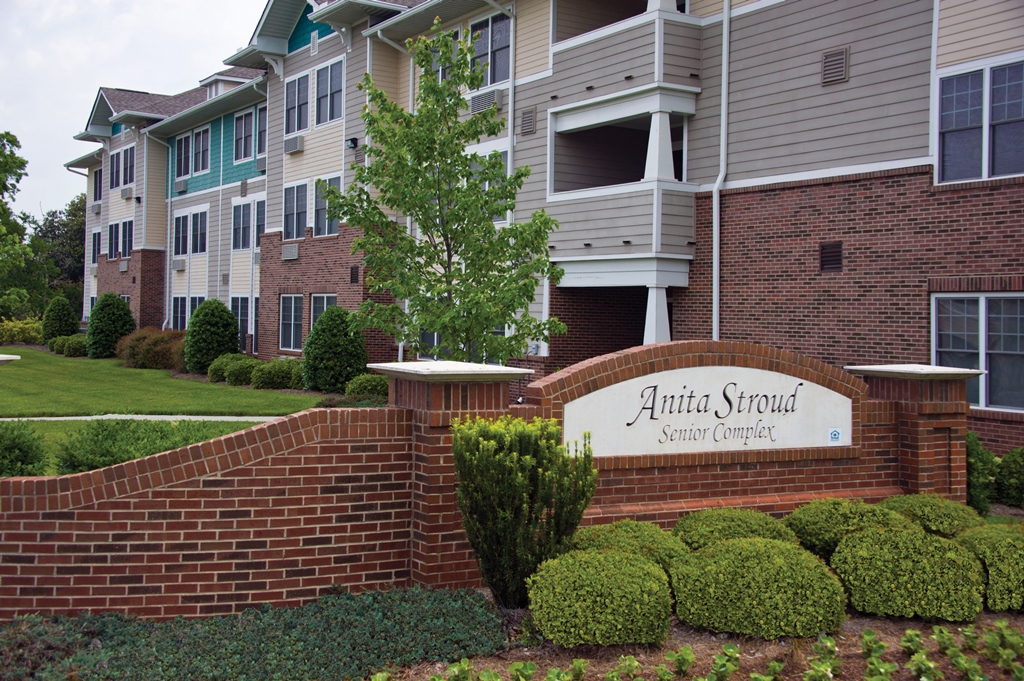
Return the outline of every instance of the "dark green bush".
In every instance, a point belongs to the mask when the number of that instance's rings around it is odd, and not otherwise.
[[[1024,610],[1024,529],[1019,525],[987,525],[969,529],[956,536],[955,541],[971,550],[981,561],[986,571],[987,583],[985,593],[986,607],[992,611],[1017,611]]]
[[[184,353],[186,367],[189,372],[205,374],[210,364],[222,354],[238,351],[238,325],[234,315],[221,301],[211,298],[200,304],[190,318],[185,338]]]
[[[850,595],[851,605],[860,612],[883,616],[936,618],[951,621],[971,621],[980,613],[983,604],[984,574],[980,562],[970,550],[949,540],[931,534],[910,530],[876,529],[870,528],[847,536],[840,543],[829,562]]]
[[[70,336],[78,333],[80,315],[73,311],[68,301],[62,295],[53,299],[47,307],[43,317],[42,328],[42,341],[47,344],[50,339],[62,336]]]
[[[116,356],[123,360],[122,366],[129,368],[154,369],[164,369],[171,370],[175,368],[174,354],[175,350],[175,345],[182,342],[185,336],[185,332],[173,330],[162,330],[152,327],[146,327],[135,331],[122,339],[117,343]]]
[[[671,610],[667,575],[656,564],[636,555],[614,551],[573,551],[543,563],[532,577],[527,579],[531,612],[538,629],[544,637],[562,646],[571,647],[581,645],[611,645],[627,643],[660,644],[666,639]]]
[[[895,511],[916,522],[928,532],[949,538],[968,528],[984,524],[984,521],[975,510],[963,504],[932,493],[892,496],[880,502],[877,506]]]
[[[304,368],[305,362],[301,360],[292,360],[292,372],[288,388],[295,390],[304,390]]]
[[[55,354],[64,355],[64,346],[68,339],[73,336],[61,336],[50,339],[50,340],[47,344],[48,349]]]
[[[1002,503],[1018,507],[1024,506],[1024,448],[1015,448],[1003,456],[998,467],[996,482],[998,499]]]
[[[990,508],[990,503],[996,500],[996,485],[995,478],[998,464],[993,454],[983,446],[977,434],[969,431],[966,436],[967,482],[967,504],[981,515],[988,515]]]
[[[303,367],[303,380],[305,389],[339,393],[344,391],[347,382],[365,372],[368,357],[362,333],[351,325],[349,312],[341,307],[333,306],[328,308],[319,316],[306,341],[303,351],[305,361]]]
[[[674,565],[671,572],[678,619],[693,626],[720,632],[738,633],[772,639],[782,636],[806,637],[837,629],[845,618],[846,596],[839,581],[819,558],[791,542],[759,538],[741,538],[715,542]]]
[[[249,356],[236,352],[223,354],[213,361],[208,368],[207,373],[208,382],[213,383],[225,382],[226,378],[225,373],[227,368],[236,362],[249,358]]]
[[[264,363],[253,370],[251,377],[251,386],[255,389],[286,389],[290,387],[295,360],[288,360],[277,359]]]
[[[798,508],[782,520],[795,533],[803,547],[827,561],[844,536],[871,527],[924,531],[917,523],[891,510],[867,504],[860,500],[833,499],[818,499]]]
[[[796,535],[784,524],[776,518],[752,509],[728,508],[719,508],[700,511],[684,515],[679,519],[672,532],[691,549],[699,550],[715,542],[731,539],[757,537],[798,543]]]
[[[42,441],[24,421],[0,421],[0,477],[15,477],[41,475],[44,461],[44,453]]]
[[[67,337],[62,346],[64,356],[69,357],[86,357],[88,354],[87,336],[83,334],[75,334],[77,335]]]
[[[561,443],[561,430],[556,421],[536,419],[531,423],[508,416],[494,421],[479,419],[461,422],[457,419],[452,423],[454,467],[457,479],[456,498],[469,544],[473,549],[483,580],[500,606],[508,608],[526,608],[528,598],[525,579],[544,561],[561,553],[577,526],[596,488],[597,477],[588,438],[573,456]]]
[[[667,573],[675,562],[690,555],[690,549],[675,536],[653,523],[640,522],[628,519],[609,524],[596,525],[580,528],[575,532],[568,544],[568,548],[575,550],[616,550],[640,556],[649,560],[662,567]]]
[[[264,364],[261,360],[251,357],[245,357],[244,359],[230,363],[225,370],[225,379],[228,385],[235,386],[249,385],[251,383],[253,371],[258,367]]]
[[[100,296],[90,315],[87,334],[87,345],[88,357],[94,359],[114,357],[117,342],[123,337],[135,330],[136,326],[128,303],[115,293],[107,292]]]
[[[345,387],[345,395],[352,397],[376,397],[385,400],[388,398],[389,388],[389,381],[388,377],[383,375],[366,373],[358,376],[349,381]]]

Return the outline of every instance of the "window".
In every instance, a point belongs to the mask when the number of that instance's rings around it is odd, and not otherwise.
[[[438,76],[439,80],[445,80],[447,77],[447,71],[441,69],[437,62],[436,51],[434,51],[435,56],[434,59],[433,70]],[[453,42],[457,44],[460,37],[460,31],[457,29],[451,30]]]
[[[188,251],[188,215],[175,216],[174,239],[174,247],[173,251],[175,256],[180,256],[187,255]]]
[[[314,218],[314,236],[334,235],[338,233],[339,220],[335,218],[328,218],[327,211],[327,202],[318,186],[315,203]],[[341,187],[341,177],[335,177],[326,180],[326,184],[331,187],[338,189]]]
[[[309,75],[304,75],[286,83],[285,102],[285,134],[290,134],[308,128],[309,88]]]
[[[187,299],[183,296],[172,298],[172,329],[177,330],[186,330],[188,316],[187,313]]]
[[[254,353],[258,352],[259,328],[259,297],[255,297],[253,300],[253,331],[252,352]]]
[[[971,379],[967,383],[968,402],[981,407],[1024,409],[1024,294],[1002,295],[991,294],[961,295],[935,297],[933,311],[935,333],[934,342],[934,365],[987,370],[987,374]]]
[[[484,86],[508,80],[509,76],[510,52],[510,20],[505,14],[499,14],[483,21],[473,24],[471,28],[474,55],[472,61],[474,68],[479,67],[485,70]]]
[[[96,304],[97,298],[96,296],[90,296],[90,306],[89,308],[90,312],[93,310]]]
[[[199,306],[201,304],[205,301],[205,297],[201,296],[194,296],[189,299],[189,317],[191,317]]]
[[[282,295],[281,300],[280,349],[302,350],[302,307],[303,299],[302,295]]]
[[[260,246],[261,235],[265,232],[266,220],[266,201],[262,200],[256,202],[256,247],[259,248]]]
[[[191,232],[191,254],[205,253],[207,246],[207,212],[193,213],[191,223],[192,227]]]
[[[100,201],[102,198],[102,168],[97,168],[93,174],[93,201]]]
[[[253,112],[236,115],[234,121],[234,161],[237,162],[251,158],[253,154]]]
[[[329,307],[333,307],[337,305],[337,295],[316,294],[311,296],[311,323],[310,328],[312,329],[320,315]]]
[[[175,179],[190,176],[191,136],[185,136],[177,139],[175,143],[176,152]]]
[[[316,124],[321,124],[343,118],[344,114],[344,61],[341,60],[317,70],[316,75]]]
[[[192,168],[194,173],[200,173],[207,172],[210,167],[210,128],[205,129],[194,132],[192,141],[193,153],[193,159]]]
[[[92,241],[91,264],[97,264],[101,250],[101,231],[92,232]]]
[[[128,304],[130,305],[131,298],[130,295],[120,295],[119,297],[123,300]]]
[[[302,184],[285,188],[284,193],[284,240],[303,238],[306,224],[307,208],[306,185]]]
[[[238,250],[249,249],[251,244],[251,204],[247,203],[244,204],[233,206],[232,234],[232,250]]]
[[[122,153],[123,159],[123,180],[122,184],[126,186],[134,183],[135,179],[135,146],[124,149]]]
[[[107,255],[108,259],[114,259],[118,257],[119,250],[118,246],[119,236],[119,223],[113,223],[108,225],[108,246]]]
[[[120,152],[115,152],[110,154],[110,169],[109,188],[114,189],[120,187],[121,175],[121,156]]]
[[[1024,173],[1024,62],[995,67],[940,79],[940,117],[939,132],[940,154],[940,181],[947,182],[979,179]]]
[[[134,220],[128,220],[121,223],[121,257],[130,257],[130,254],[133,249],[134,225]]]
[[[256,127],[257,131],[256,144],[256,152],[257,156],[262,156],[266,154],[267,150],[267,106],[262,106],[257,109]]]
[[[248,311],[249,307],[249,299],[246,297],[231,297],[231,310],[235,317],[238,324],[239,342],[239,350],[245,352],[245,339],[248,331],[249,319]]]

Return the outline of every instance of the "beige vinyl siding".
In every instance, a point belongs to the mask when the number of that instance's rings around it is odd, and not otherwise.
[[[353,46],[347,57],[346,74],[346,105],[344,132],[344,139],[357,138],[362,149],[366,144],[365,126],[360,115],[366,103],[366,94],[356,88],[368,69],[367,50],[380,51],[393,49],[370,39],[353,39]],[[343,187],[347,187],[353,178],[353,171],[349,168],[355,160],[355,150],[346,149],[343,142],[335,152],[335,162],[333,167],[325,168],[328,172],[343,170]],[[366,25],[353,28],[353,35],[359,35]],[[310,186],[310,197],[315,188]],[[312,220],[312,209],[310,209],[310,220]]]
[[[107,183],[107,191],[111,193],[109,204],[109,210],[107,216],[107,222],[111,223],[115,221],[131,220],[135,219],[135,204],[134,199],[122,199],[120,193],[123,186],[111,190],[105,176],[103,182]],[[137,167],[136,173],[139,171]]]
[[[650,22],[553,54],[553,76],[543,81],[548,95],[555,94],[559,97],[558,104],[566,103],[562,98],[567,95],[579,94],[587,99],[652,83],[654,79],[655,23]],[[587,91],[588,86],[594,89]]]
[[[168,209],[166,200],[167,172],[167,148],[156,141],[146,139],[143,144],[149,148],[146,157],[146,179],[147,187],[144,203],[146,231],[144,247],[154,249],[166,249],[168,229]]]
[[[838,8],[826,0],[795,0],[735,18],[733,23],[732,74],[730,87],[729,180],[735,180],[928,156],[932,0],[917,0],[883,8],[851,3]],[[718,172],[721,23],[705,28],[703,88],[690,129],[689,180],[710,183]],[[825,87],[820,84],[821,52],[849,45],[850,49],[850,81]]]
[[[650,253],[653,230],[653,194],[652,189],[603,197],[597,197],[549,204],[547,208],[549,214],[560,222],[560,228],[550,236],[549,242],[557,247],[550,255],[555,261],[560,257],[609,255],[623,253],[623,240],[630,240],[632,244],[626,252]],[[583,246],[585,242],[592,243],[590,247]]]
[[[400,62],[408,61],[408,57],[383,42],[377,41],[370,42],[372,53],[372,68],[371,73],[375,86],[384,91],[391,100],[401,103],[404,93],[408,92],[407,69],[406,73],[406,79],[402,81]],[[357,98],[362,93],[357,93]]]
[[[250,277],[253,273],[253,252],[248,250],[231,252],[230,260],[231,274],[231,284],[230,289],[236,295],[243,295],[248,290],[249,286]]]
[[[702,37],[700,27],[687,24],[666,21],[664,25],[664,70],[663,81],[670,83],[698,87],[702,84],[700,80],[702,56]]]
[[[590,0],[556,0],[556,41],[560,41],[583,34],[642,13],[646,11],[647,0],[606,0],[602,2],[594,2]]]
[[[267,186],[266,232],[280,232],[283,228],[283,187],[282,183],[284,163],[283,142],[284,120],[284,97],[285,91],[284,82],[271,72],[268,78],[268,134],[266,182]]]
[[[937,52],[937,66],[941,68],[1024,49],[1024,3],[1020,0],[941,0]]]
[[[260,295],[260,265],[257,261],[252,264],[253,271],[252,284],[252,296],[257,297]],[[251,314],[252,310],[250,310]]]
[[[722,0],[689,0],[689,14],[704,17],[722,13],[723,6]],[[731,0],[731,7],[735,9],[754,2],[757,0]]]
[[[550,20],[551,14],[551,3],[556,0],[520,0],[516,6],[516,65],[515,74],[517,79],[543,72],[549,68],[549,48],[551,32]]]
[[[411,107],[410,97],[411,93],[410,74],[414,66],[412,59],[405,55],[400,55],[398,62],[398,72],[397,76],[398,90],[395,97],[395,101],[404,109],[409,110]]]
[[[304,152],[285,156],[284,183],[288,184],[308,178],[341,175],[343,162],[344,163],[346,127],[340,120],[331,124],[314,128],[304,135]]]
[[[694,254],[694,248],[689,242],[695,241],[694,218],[694,205],[695,201],[693,193],[664,190],[662,194],[662,208],[661,247],[658,252],[677,254]]]
[[[187,269],[183,271],[171,271],[171,296],[184,296],[188,295],[189,285],[189,271]]]
[[[191,289],[189,295],[194,296],[207,296],[208,274],[208,255],[203,254],[190,255],[188,267],[189,277],[189,282]]]

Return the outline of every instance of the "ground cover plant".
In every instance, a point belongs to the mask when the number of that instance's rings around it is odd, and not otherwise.
[[[3,367],[3,388],[0,392],[0,417],[88,415],[107,413],[212,415],[257,415],[270,416],[294,413],[314,406],[319,396],[256,391],[196,381],[174,380],[168,371],[126,369],[119,366],[119,360],[73,360],[30,348],[19,347],[0,350],[0,353],[21,355],[21,360]]]

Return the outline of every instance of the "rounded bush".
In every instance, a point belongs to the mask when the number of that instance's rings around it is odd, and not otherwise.
[[[233,364],[244,359],[248,359],[248,356],[237,352],[234,352],[221,355],[212,362],[208,368],[207,373],[209,383],[218,383],[226,380],[225,370]]]
[[[59,336],[51,339],[47,345],[48,349],[55,354],[64,355],[64,348],[67,340],[73,336]]]
[[[667,637],[670,611],[668,580],[664,571],[652,562],[635,555],[613,551],[573,551],[542,563],[535,574],[527,579],[531,611],[535,622],[542,635],[557,644],[568,647],[583,645],[610,645],[627,643],[660,644]]]
[[[333,306],[328,308],[319,316],[306,341],[303,351],[305,362],[303,366],[303,381],[305,389],[340,393],[345,389],[346,383],[365,371],[368,357],[362,332],[352,327],[349,312],[341,307]]]
[[[277,359],[262,364],[254,369],[251,376],[251,386],[255,389],[287,389],[291,382],[293,361]]]
[[[43,471],[44,453],[42,441],[26,423],[21,421],[0,422],[0,477],[13,477],[42,475]]]
[[[178,330],[165,330],[154,336],[141,348],[138,360],[140,368],[159,369],[183,372],[185,368],[183,359],[184,349],[185,332]]]
[[[251,383],[253,371],[258,367],[264,364],[260,359],[250,357],[246,357],[242,360],[229,364],[225,371],[225,379],[228,385],[235,386],[249,385]]]
[[[123,337],[135,330],[136,326],[128,303],[112,292],[107,292],[100,296],[90,315],[87,334],[88,357],[94,359],[114,357],[117,342]]]
[[[827,561],[839,543],[846,535],[868,528],[886,528],[924,531],[917,523],[891,510],[867,504],[860,500],[833,499],[816,499],[798,508],[783,519],[784,524],[795,533],[803,547]]]
[[[687,558],[691,553],[687,546],[671,533],[665,531],[655,524],[626,519],[610,524],[589,526],[578,529],[571,538],[569,544],[570,548],[576,550],[616,550],[640,556],[658,564],[667,572],[676,561]]]
[[[345,387],[345,395],[352,397],[373,397],[387,400],[389,392],[389,378],[383,375],[366,373],[355,377],[349,381]]]
[[[186,334],[184,351],[186,368],[191,373],[205,374],[210,364],[222,354],[238,351],[238,324],[233,314],[220,300],[210,298],[200,304],[190,318]]]
[[[996,476],[996,487],[998,497],[1001,503],[1019,507],[1024,506],[1024,448],[1015,448],[1002,457]]]
[[[760,538],[739,538],[712,543],[689,558],[673,565],[671,573],[678,619],[690,625],[719,632],[737,633],[772,639],[782,636],[806,637],[838,629],[845,617],[846,596],[838,579],[819,558],[791,542]]]
[[[930,534],[911,530],[867,529],[842,539],[829,562],[850,595],[851,605],[860,612],[882,616],[937,618],[949,621],[971,621],[980,613],[983,605],[984,575],[981,563],[970,550],[949,540]]]
[[[919,524],[927,532],[949,538],[968,528],[984,524],[984,521],[975,510],[961,503],[947,499],[934,493],[902,495],[890,497],[879,503],[879,507],[895,511]]]
[[[981,515],[988,515],[990,510],[990,503],[997,500],[996,491],[996,476],[998,464],[992,452],[985,448],[976,433],[968,432],[966,436],[967,500],[967,505],[974,509]]]
[[[301,360],[291,360],[292,366],[291,365],[292,373],[288,388],[295,390],[304,390],[304,366],[305,362]]]
[[[59,296],[53,299],[46,308],[43,318],[42,329],[42,339],[45,344],[51,339],[56,337],[73,335],[77,333],[79,328],[79,315],[74,312],[66,298]]]
[[[122,366],[129,368],[140,368],[139,361],[143,346],[147,343],[155,336],[160,333],[160,330],[154,327],[145,327],[136,330],[120,339],[116,345],[115,352],[115,356],[123,360]]]
[[[955,541],[971,550],[980,560],[986,571],[987,583],[985,593],[986,607],[992,611],[1017,611],[1024,610],[1024,529],[1019,525],[987,525],[968,529],[956,537]]]
[[[691,549],[698,550],[716,542],[732,539],[757,537],[795,543],[799,543],[796,535],[778,519],[755,510],[734,508],[718,508],[705,510],[684,515],[678,521],[672,532]]]
[[[87,336],[83,334],[76,334],[76,335],[68,337],[63,346],[63,353],[65,357],[86,357],[88,354],[88,349]]]

